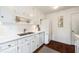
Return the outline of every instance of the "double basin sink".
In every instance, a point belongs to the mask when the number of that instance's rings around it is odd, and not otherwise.
[[[22,33],[18,34],[19,36],[30,35],[28,34],[33,34],[35,32],[28,32],[26,33]]]

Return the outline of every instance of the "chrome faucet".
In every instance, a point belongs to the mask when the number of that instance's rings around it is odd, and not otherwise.
[[[23,29],[24,34],[26,31],[26,29]]]

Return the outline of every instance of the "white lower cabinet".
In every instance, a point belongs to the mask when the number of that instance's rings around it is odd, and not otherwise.
[[[36,48],[37,48],[41,47],[39,45],[39,34],[36,34],[34,37],[34,38],[36,42]]]
[[[27,44],[22,44],[22,45],[18,47],[18,53],[30,53],[31,52],[30,49],[29,43],[25,43]]]
[[[37,41],[39,40],[34,37],[36,36],[32,36],[31,41],[31,52],[34,52],[37,48]]]
[[[9,42],[5,42],[7,43],[0,44],[0,53],[17,53],[17,41],[11,41]]]
[[[30,38],[23,38],[20,40],[18,40],[18,45],[17,50],[18,48],[18,53],[30,53],[31,51],[31,49]]]
[[[0,44],[0,53],[32,53],[33,52],[38,48],[44,43],[44,33],[42,32],[40,33],[39,33],[29,36],[23,37],[17,40],[12,41]]]
[[[44,42],[44,33],[42,32],[43,33],[39,33],[39,46],[41,46]]]
[[[39,48],[44,42],[44,33],[42,32],[38,34],[37,33],[34,37],[35,42],[36,40],[36,48]]]
[[[0,51],[2,52],[0,53],[17,53],[17,46],[13,47]]]

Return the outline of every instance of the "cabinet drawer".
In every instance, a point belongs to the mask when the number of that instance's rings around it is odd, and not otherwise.
[[[7,49],[13,47],[17,45],[17,41],[11,41],[9,42],[5,42],[7,43],[0,44],[0,51],[5,50],[3,49]]]
[[[35,34],[37,35],[34,35],[34,39],[32,40],[39,40],[39,34]]]
[[[18,44],[24,44],[24,43],[29,41],[33,38],[29,37],[25,37],[23,38],[22,38],[18,40]]]

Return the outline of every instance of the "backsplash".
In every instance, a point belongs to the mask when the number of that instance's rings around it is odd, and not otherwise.
[[[32,25],[22,22],[18,22],[17,25],[17,33],[20,34],[18,33],[23,33],[24,31],[24,29],[26,29],[25,33],[26,32],[33,30],[31,29]]]

